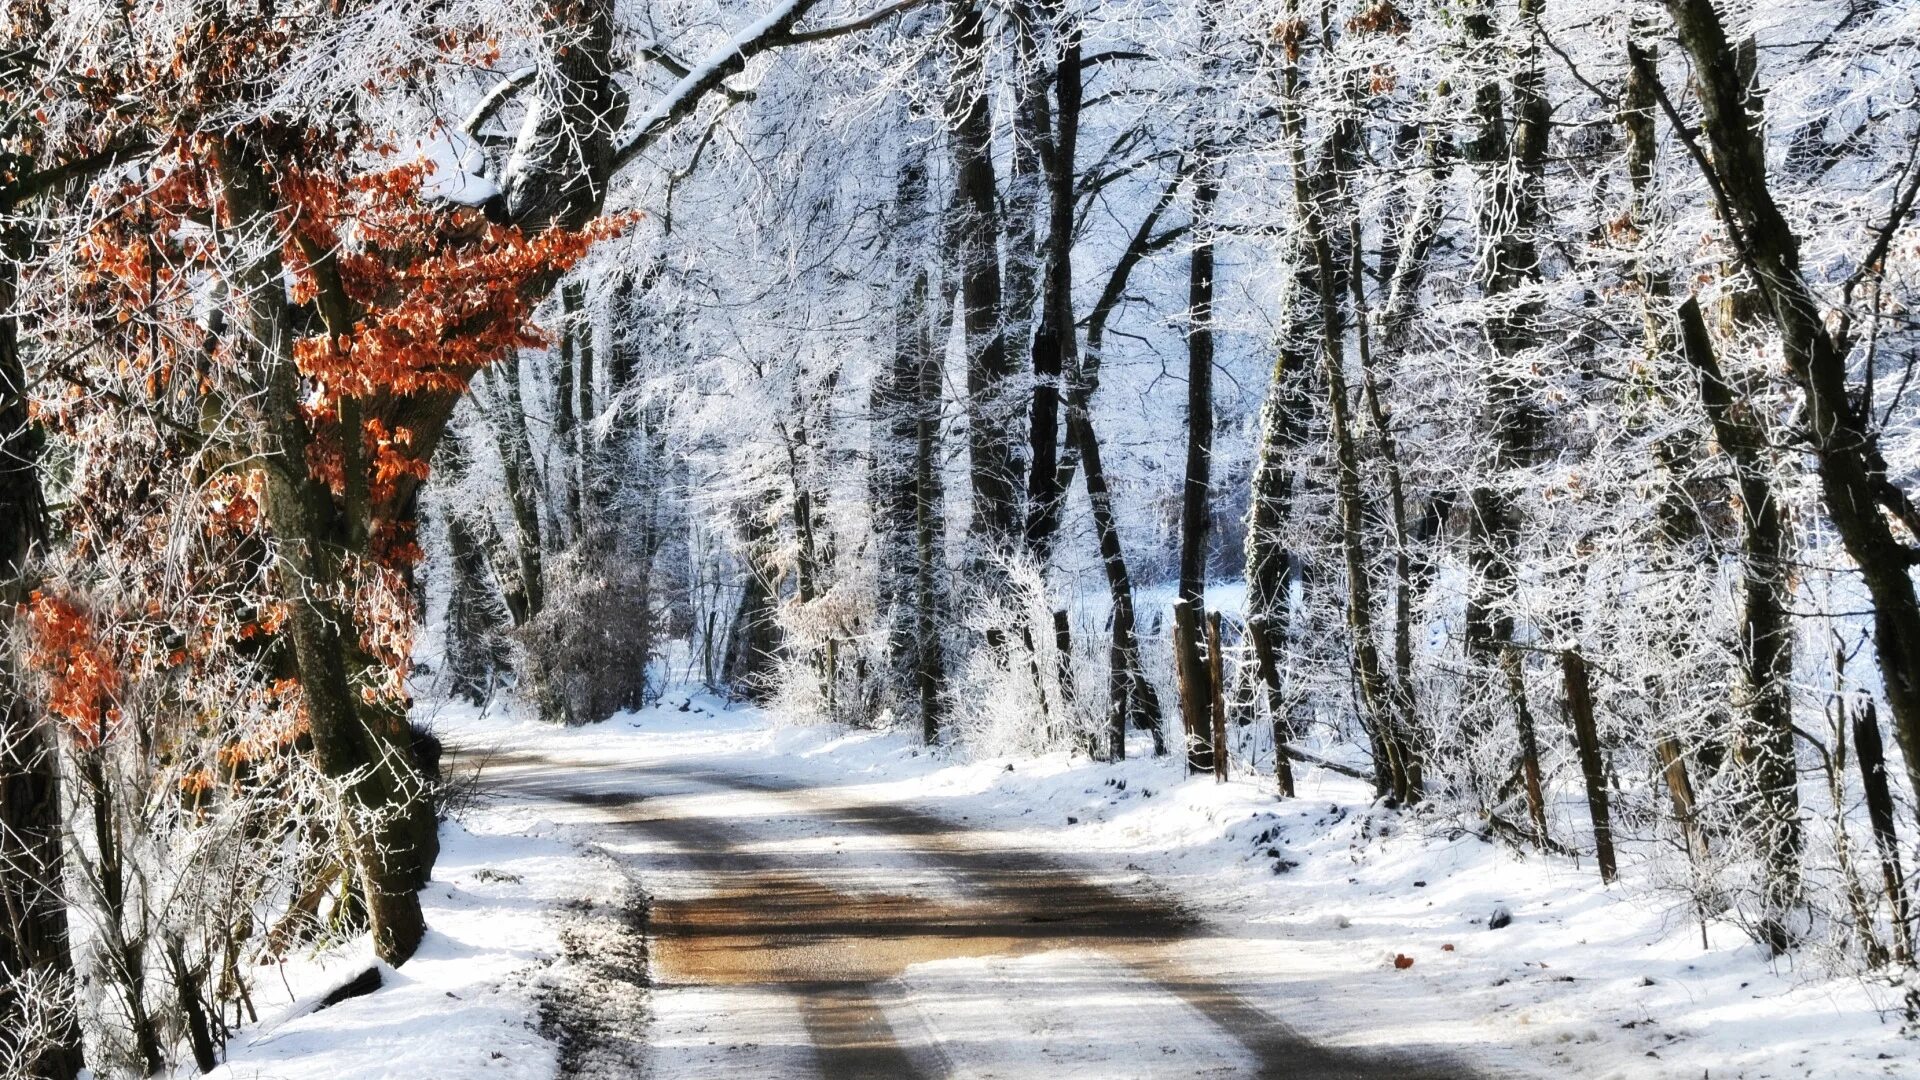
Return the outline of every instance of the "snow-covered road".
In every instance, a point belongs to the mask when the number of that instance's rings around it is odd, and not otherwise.
[[[491,758],[487,786],[509,799],[549,803],[544,816],[582,828],[636,874],[650,892],[653,993],[645,1063],[653,1076],[683,1080],[720,1076],[864,1078],[965,1077],[1463,1077],[1483,1075],[1437,1048],[1403,1044],[1392,1054],[1316,1045],[1269,1011],[1280,998],[1248,971],[1221,970],[1222,944],[1205,925],[1129,869],[1072,864],[989,831],[896,804],[872,802],[845,788],[824,787],[723,756],[715,766],[672,757],[645,762],[508,750]]]
[[[1378,806],[1366,784],[1323,770],[1302,771],[1299,799],[1278,799],[1266,777],[1190,778],[1172,758],[1097,764],[1069,753],[993,758],[928,753],[911,734],[790,725],[767,713],[681,690],[647,709],[576,729],[446,707],[428,719],[457,748],[456,776],[479,766],[485,797],[457,800],[432,885],[422,893],[430,930],[419,954],[374,993],[321,1012],[315,1002],[371,963],[365,939],[255,972],[261,1022],[239,1033],[218,1076],[234,1080],[543,1080],[556,1077],[905,1077],[1096,1078],[1274,1076],[1592,1077],[1596,1080],[1920,1080],[1892,988],[1772,962],[1734,926],[1667,903],[1644,865],[1624,860],[1621,881],[1603,887],[1589,864],[1483,842],[1439,804],[1411,812]]]

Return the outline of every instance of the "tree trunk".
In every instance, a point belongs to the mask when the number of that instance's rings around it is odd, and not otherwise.
[[[1177,663],[1180,674],[1182,715],[1187,741],[1190,772],[1212,771],[1215,755],[1203,645],[1203,619],[1211,517],[1211,454],[1214,422],[1212,394],[1214,355],[1212,312],[1214,297],[1214,250],[1207,220],[1218,194],[1218,181],[1212,165],[1202,160],[1195,175],[1193,220],[1200,237],[1190,257],[1186,338],[1187,350],[1187,438],[1182,502],[1178,605],[1175,615]]]
[[[1000,578],[993,560],[1011,555],[1017,528],[1021,473],[1011,429],[1023,403],[1016,397],[1004,338],[1002,283],[998,245],[1000,223],[992,153],[992,121],[986,91],[984,19],[976,0],[948,0],[946,34],[952,57],[952,73],[946,104],[955,188],[949,230],[967,369],[969,450],[972,511],[969,535],[973,545],[970,562],[978,580],[993,593]]]
[[[1229,753],[1227,735],[1223,653],[1220,628],[1221,619],[1219,611],[1209,611],[1207,615],[1206,629],[1208,682],[1210,690],[1211,740],[1213,748],[1213,769],[1217,781],[1223,783],[1229,779]]]
[[[1062,510],[1066,485],[1059,468],[1060,420],[1060,385],[1064,376],[1078,367],[1076,325],[1073,307],[1073,271],[1072,258],[1078,133],[1082,91],[1081,68],[1082,52],[1077,28],[1068,28],[1053,80],[1057,100],[1057,122],[1047,161],[1049,206],[1047,270],[1041,317],[1034,344],[1033,365],[1035,378],[1031,423],[1031,464],[1027,537],[1030,550],[1043,566],[1048,560]]]
[[[1096,432],[1091,421],[1091,402],[1098,388],[1103,355],[1105,325],[1121,299],[1132,271],[1148,254],[1169,242],[1167,236],[1155,237],[1154,228],[1174,198],[1180,177],[1168,183],[1128,244],[1088,318],[1085,353],[1068,357],[1067,452],[1060,466],[1055,491],[1065,492],[1071,485],[1075,469],[1082,469],[1112,609],[1109,685],[1110,707],[1107,754],[1116,761],[1125,758],[1125,733],[1129,724],[1152,731],[1156,756],[1166,753],[1159,698],[1141,666],[1131,579],[1119,535]]]
[[[1042,279],[1052,246],[1040,227],[1041,206],[1049,189],[1055,157],[1053,118],[1049,100],[1050,68],[1042,59],[1052,14],[1035,2],[1021,2],[1008,7],[1014,50],[1012,78],[1015,96],[1011,129],[1012,143],[1004,195],[1004,273],[1003,334],[1007,371],[1015,375],[1026,372],[1031,362],[1034,377],[1031,439],[1032,479],[1038,480],[1039,456],[1057,457],[1053,444],[1041,447],[1039,426],[1044,422],[1037,410],[1042,392],[1050,388],[1040,374],[1057,359],[1046,354],[1041,328],[1046,318]],[[1017,420],[1009,403],[1008,420]]]
[[[1616,877],[1616,858],[1614,849],[1604,762],[1598,734],[1589,673],[1584,657],[1575,648],[1561,652],[1561,663],[1567,709],[1575,734],[1595,837],[1596,857],[1603,882],[1610,882]]]
[[[60,788],[51,733],[45,717],[35,715],[19,692],[10,650],[0,649],[0,1027],[20,1032],[24,1004],[16,996],[29,979],[58,995],[71,994],[73,987],[67,904],[64,892],[64,850]],[[44,535],[45,511],[39,473],[39,432],[30,419],[14,309],[15,263],[0,258],[0,638],[8,632],[18,606],[27,599],[25,564]],[[70,1013],[24,1063],[32,1080],[70,1080],[82,1067],[77,1017]]]
[[[1869,698],[1853,715],[1853,735],[1861,772],[1869,817],[1881,863],[1883,882],[1890,908],[1898,959],[1910,964],[1915,960],[1909,905],[1900,858],[1900,850],[1894,814],[1894,803],[1886,772],[1884,749],[1875,709]]]
[[[1283,748],[1296,737],[1284,688],[1281,659],[1287,647],[1291,583],[1295,571],[1293,557],[1285,543],[1284,528],[1292,512],[1296,471],[1305,443],[1312,404],[1307,384],[1315,345],[1317,300],[1312,272],[1303,269],[1293,279],[1269,385],[1260,410],[1245,541],[1248,634],[1254,646],[1261,680],[1265,683],[1274,743],[1276,775],[1283,795],[1293,796],[1294,784],[1289,756]]]
[[[504,628],[499,604],[487,583],[488,559],[486,548],[465,507],[447,506],[444,512],[450,577],[445,623],[446,644],[444,662],[449,682],[449,693],[477,705],[485,703],[502,662],[500,633]],[[470,466],[462,432],[454,431],[443,441],[434,465],[450,483],[458,483]]]
[[[1297,64],[1289,62],[1283,74],[1282,126],[1289,144],[1295,201],[1317,309],[1311,323],[1318,328],[1322,377],[1325,384],[1329,432],[1335,453],[1339,534],[1347,581],[1347,614],[1354,673],[1365,713],[1364,722],[1373,755],[1376,791],[1406,802],[1417,796],[1411,753],[1399,733],[1404,729],[1397,699],[1382,663],[1374,632],[1372,580],[1365,549],[1365,508],[1362,497],[1360,455],[1350,416],[1351,404],[1346,379],[1346,321],[1341,286],[1343,270],[1333,250],[1334,224],[1350,212],[1333,178],[1346,158],[1346,144],[1353,134],[1346,124],[1336,128],[1331,140],[1328,169],[1310,172],[1307,161],[1304,126],[1298,102],[1300,88]]]
[[[1132,587],[1103,466],[1098,439],[1084,404],[1068,409],[1069,438],[1079,453],[1112,607],[1109,684],[1111,701],[1109,754],[1114,761],[1126,758],[1125,734],[1129,725],[1145,727],[1152,733],[1156,757],[1166,752],[1159,699],[1140,662]]]
[[[1905,494],[1885,473],[1871,416],[1856,409],[1848,391],[1847,357],[1853,343],[1847,320],[1831,333],[1799,265],[1799,240],[1775,202],[1769,186],[1760,101],[1751,82],[1740,77],[1740,63],[1712,0],[1671,0],[1666,6],[1683,46],[1690,55],[1712,158],[1701,165],[1731,216],[1727,222],[1733,248],[1753,276],[1778,331],[1788,369],[1806,400],[1804,433],[1817,461],[1823,501],[1845,548],[1860,569],[1874,603],[1875,640],[1896,737],[1903,749],[1910,786],[1920,791],[1920,608],[1909,569],[1913,561],[1910,548],[1895,537],[1882,507],[1911,524],[1918,519]],[[1859,262],[1870,267],[1878,258],[1866,257]]]
[[[940,568],[937,562],[944,533],[938,459],[942,393],[939,356],[933,341],[935,321],[926,263],[933,241],[928,231],[932,216],[923,143],[903,126],[901,160],[890,232],[896,281],[893,315],[893,348],[889,366],[875,377],[873,397],[875,451],[871,468],[882,609],[885,621],[890,690],[897,709],[918,723],[929,746],[939,740],[945,677],[941,653]]]
[[[1784,920],[1799,894],[1801,838],[1790,689],[1792,670],[1792,633],[1787,612],[1790,566],[1784,523],[1766,471],[1767,436],[1734,395],[1720,368],[1698,303],[1690,297],[1678,309],[1684,355],[1697,371],[1702,401],[1722,450],[1732,459],[1740,501],[1744,595],[1740,648],[1747,698],[1745,721],[1736,732],[1734,752],[1751,790],[1752,805],[1747,815],[1755,844],[1769,868],[1764,930],[1778,951],[1790,941]]]
[[[525,627],[545,608],[542,525],[537,501],[539,482],[535,473],[522,398],[520,357],[517,352],[508,354],[490,373],[491,400],[485,414],[495,434],[511,516],[514,523],[517,587],[507,590],[507,603],[516,628]]]
[[[1475,110],[1481,129],[1472,155],[1485,179],[1478,225],[1486,255],[1482,288],[1495,299],[1529,288],[1540,280],[1540,269],[1535,236],[1541,213],[1541,188],[1551,116],[1537,42],[1543,0],[1518,0],[1518,20],[1525,40],[1509,80],[1514,115],[1509,129],[1500,83],[1490,79],[1477,90]],[[1484,480],[1470,491],[1469,561],[1474,575],[1465,618],[1466,640],[1479,661],[1499,666],[1521,746],[1521,771],[1536,829],[1546,839],[1545,816],[1540,797],[1537,753],[1528,753],[1534,740],[1522,655],[1509,647],[1514,639],[1515,549],[1520,539],[1521,513],[1501,484]],[[1529,298],[1507,303],[1486,327],[1494,354],[1483,379],[1486,437],[1482,474],[1490,481],[1527,466],[1536,454],[1541,434],[1541,416],[1517,367],[1520,354],[1535,344],[1541,300]],[[1494,25],[1485,10],[1476,10],[1464,20],[1470,37],[1491,41]]]
[[[741,515],[745,544],[745,566],[741,584],[741,595],[731,626],[722,677],[728,685],[751,700],[761,700],[770,688],[769,680],[780,651],[780,634],[774,618],[775,597],[767,568],[774,538],[762,504],[744,509]]]
[[[1173,612],[1173,633],[1179,700],[1183,720],[1188,774],[1204,774],[1214,771],[1216,757],[1213,741],[1212,700],[1213,695],[1204,648],[1204,617],[1199,606],[1182,600],[1176,602]]]
[[[274,578],[287,608],[286,630],[294,648],[316,757],[323,772],[341,785],[343,838],[356,863],[369,913],[376,953],[389,963],[402,964],[417,948],[425,929],[417,891],[428,882],[438,850],[437,825],[427,780],[414,765],[404,704],[382,699],[363,701],[355,688],[356,676],[378,665],[359,648],[352,615],[336,599],[349,591],[341,552],[355,550],[330,490],[308,468],[309,433],[302,418],[300,377],[292,357],[293,331],[278,248],[233,252],[233,294],[246,298],[245,329],[263,390],[256,407],[264,441],[256,449],[267,478],[267,517],[278,543]],[[258,221],[271,212],[271,190],[248,144],[230,138],[218,164],[233,220]]]
[[[581,417],[576,416],[576,361],[584,334],[583,290],[577,282],[569,281],[561,287],[562,325],[559,347],[554,358],[554,405],[547,475],[560,487],[560,505],[565,507],[567,520],[576,539],[585,534],[586,528],[582,515],[582,490],[577,478],[581,458],[579,442]]]

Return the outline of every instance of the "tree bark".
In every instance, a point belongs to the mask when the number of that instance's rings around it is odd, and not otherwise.
[[[1204,616],[1199,606],[1180,599],[1173,608],[1173,633],[1179,701],[1183,720],[1188,774],[1210,774],[1215,768],[1212,710],[1213,691],[1204,649]]]
[[[1221,619],[1219,611],[1209,611],[1207,615],[1206,627],[1208,684],[1210,689],[1211,740],[1213,749],[1213,770],[1217,781],[1223,783],[1229,779],[1229,753],[1227,739],[1224,676],[1224,661],[1221,637]]]
[[[1893,799],[1886,772],[1884,750],[1876,712],[1870,699],[1854,712],[1853,732],[1869,817],[1881,863],[1883,882],[1890,907],[1898,958],[1909,965],[1915,958],[1909,905],[1901,863]]]
[[[252,364],[264,389],[255,407],[263,439],[257,449],[267,480],[267,517],[278,543],[274,578],[287,610],[286,629],[294,647],[316,757],[323,772],[341,786],[344,839],[358,869],[367,904],[376,953],[392,964],[404,963],[417,948],[425,929],[417,891],[428,882],[438,850],[437,826],[427,780],[414,765],[404,706],[387,700],[363,701],[355,689],[355,675],[377,664],[359,648],[352,615],[336,599],[349,591],[341,553],[355,550],[331,492],[308,468],[310,436],[302,419],[300,378],[292,356],[293,330],[278,248],[230,252],[232,294],[246,298],[244,317]],[[229,211],[235,221],[259,221],[272,211],[272,191],[250,146],[232,137],[222,150],[220,174]]]
[[[16,996],[28,979],[43,985],[50,994],[70,994],[73,977],[64,876],[65,859],[60,786],[48,718],[35,714],[19,690],[10,650],[0,650],[0,1025],[17,1031],[22,1004]],[[10,243],[0,262],[0,638],[5,636],[20,604],[27,600],[26,564],[45,534],[45,508],[39,472],[40,433],[30,418],[15,310],[16,265]],[[77,1018],[72,1012],[25,1064],[32,1080],[71,1080],[82,1066]],[[0,209],[10,208],[0,187]]]
[[[1805,401],[1804,433],[1817,462],[1823,501],[1842,543],[1860,570],[1874,603],[1875,640],[1896,738],[1902,747],[1911,788],[1920,791],[1920,608],[1909,569],[1914,561],[1913,548],[1895,537],[1882,507],[1911,518],[1907,495],[1891,481],[1879,459],[1873,419],[1856,408],[1848,393],[1847,356],[1853,346],[1847,320],[1831,333],[1799,264],[1799,239],[1776,204],[1769,185],[1760,101],[1750,81],[1739,77],[1739,59],[1710,0],[1667,0],[1666,6],[1682,45],[1690,56],[1712,160],[1697,159],[1725,212],[1733,249],[1753,276],[1779,334],[1787,366]],[[1913,208],[1910,198],[1895,214],[1902,219]],[[1869,256],[1860,263],[1871,267],[1878,259]]]
[[[1043,566],[1048,561],[1062,511],[1067,479],[1060,475],[1060,389],[1063,377],[1078,366],[1076,325],[1073,307],[1073,240],[1078,134],[1082,92],[1082,51],[1077,28],[1068,28],[1052,80],[1057,99],[1056,122],[1046,161],[1049,197],[1048,253],[1042,312],[1033,350],[1034,387],[1030,437],[1032,464],[1028,486],[1027,542],[1033,555]]]
[[[1574,729],[1595,837],[1596,857],[1603,882],[1612,882],[1617,871],[1604,762],[1597,728],[1588,667],[1583,656],[1575,648],[1561,652],[1561,663],[1567,710]]]
[[[1187,352],[1187,433],[1182,505],[1176,630],[1175,644],[1182,687],[1181,702],[1191,772],[1211,772],[1215,756],[1203,646],[1203,617],[1211,519],[1211,459],[1214,422],[1212,392],[1214,353],[1212,314],[1214,298],[1214,249],[1208,220],[1219,191],[1215,166],[1202,159],[1195,170],[1192,216],[1198,239],[1190,257],[1186,338]],[[1195,154],[1209,153],[1204,143]]]
[[[969,476],[972,494],[971,563],[979,581],[992,592],[999,577],[993,561],[1012,554],[1021,497],[1021,471],[1011,431],[1022,403],[1013,392],[1013,375],[1005,344],[1002,285],[998,244],[1001,228],[992,154],[992,121],[986,91],[984,18],[976,0],[948,0],[946,31],[953,67],[946,103],[955,190],[951,204],[950,238],[967,369]]]
[[[1784,522],[1766,470],[1767,435],[1736,398],[1719,365],[1698,302],[1690,297],[1678,309],[1683,352],[1698,374],[1702,401],[1720,446],[1732,461],[1740,503],[1744,597],[1740,649],[1747,698],[1744,723],[1735,731],[1734,755],[1751,790],[1747,827],[1767,866],[1768,880],[1762,930],[1778,952],[1791,941],[1785,920],[1800,891],[1801,834],[1790,686],[1792,671],[1792,632],[1787,611],[1790,566]]]

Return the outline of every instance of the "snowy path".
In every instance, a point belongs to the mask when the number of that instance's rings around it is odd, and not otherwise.
[[[1237,950],[1129,871],[1073,866],[989,832],[896,804],[871,802],[843,788],[815,786],[732,758],[697,764],[683,758],[637,761],[602,754],[505,750],[492,758],[485,773],[489,787],[506,799],[540,805],[543,817],[582,828],[633,871],[652,895],[653,983],[647,1071],[665,1080],[726,1076],[864,1078],[967,1077],[1464,1077],[1482,1075],[1432,1048],[1403,1044],[1394,1056],[1314,1044],[1250,1002],[1283,1003],[1285,993],[1223,959]]]

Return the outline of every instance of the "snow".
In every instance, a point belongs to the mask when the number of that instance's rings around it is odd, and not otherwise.
[[[349,950],[291,958],[280,970],[256,969],[254,998],[263,1022],[235,1035],[227,1061],[212,1075],[250,1080],[431,1080],[482,1077],[504,1080],[547,1080],[557,1074],[557,1048],[538,1033],[540,976],[561,952],[552,909],[603,882],[608,872],[566,842],[494,809],[463,811],[460,821],[443,824],[441,854],[432,885],[421,894],[429,929],[419,952],[399,970],[381,964],[382,988],[316,1013],[312,1008],[325,993],[376,963],[365,939]],[[190,1062],[180,1075],[194,1075]]]
[[[1027,759],[965,760],[921,748],[910,735],[785,724],[764,712],[684,690],[645,710],[574,730],[451,707],[431,718],[441,736],[469,752],[528,751],[583,764],[611,792],[627,793],[676,769],[782,778],[796,791],[688,790],[670,796],[703,813],[755,823],[754,856],[777,868],[829,846],[847,867],[834,888],[862,889],[859,869],[901,859],[900,839],[860,831],[808,832],[793,800],[822,798],[927,811],[965,826],[982,845],[1022,848],[1175,897],[1206,922],[1181,948],[1180,963],[1242,990],[1250,1003],[1325,1044],[1360,1048],[1441,1047],[1493,1074],[1677,1079],[1920,1076],[1887,988],[1773,967],[1733,926],[1700,922],[1641,887],[1630,859],[1618,884],[1603,888],[1590,864],[1513,852],[1440,817],[1378,809],[1363,782],[1316,769],[1299,772],[1299,799],[1280,801],[1265,778],[1187,778],[1173,759],[1101,764],[1062,753]],[[611,841],[594,809],[502,790],[448,825],[434,885],[424,894],[431,931],[420,953],[375,993],[315,1014],[307,1004],[367,964],[364,951],[304,960],[259,980],[265,1023],[240,1035],[220,1076],[274,1078],[554,1077],[558,1051],[539,1031],[539,996],[561,954],[557,913],[571,901],[619,896],[617,874],[584,846],[599,840],[659,902],[697,896],[681,853],[640,833]],[[937,1055],[941,1074],[962,1077],[1059,1077],[1146,1076],[1246,1075],[1250,1052],[1112,950],[1063,950],[949,957],[911,965],[873,990],[874,1004],[901,1043]],[[665,1078],[804,1075],[813,1070],[792,997],[746,983],[656,987],[648,1001],[650,1074]],[[956,886],[924,870],[917,883],[935,896]],[[1512,911],[1512,925],[1489,931],[1485,920],[1499,907]]]
[[[1210,928],[1194,944],[1195,960],[1264,992],[1256,1003],[1306,1033],[1336,1045],[1389,1048],[1412,1041],[1448,1046],[1504,1070],[1602,1077],[1920,1077],[1888,988],[1774,967],[1734,926],[1710,922],[1704,949],[1698,919],[1644,889],[1628,859],[1620,883],[1603,888],[1590,862],[1518,854],[1443,819],[1377,809],[1365,784],[1324,770],[1302,769],[1297,800],[1279,801],[1265,779],[1186,778],[1176,761],[1136,758],[1114,766],[1058,753],[1035,759],[957,760],[924,750],[910,735],[784,725],[761,711],[682,691],[647,711],[568,731],[500,717],[448,715],[440,728],[453,742],[531,748],[593,762],[696,765],[792,778],[844,797],[927,810],[974,827],[980,837],[1143,878],[1205,915]],[[907,970],[885,1008],[898,1028],[929,1007],[960,971],[997,970],[1012,984],[1034,971],[1059,979],[1099,958],[1050,953],[940,961]],[[953,1028],[976,1027],[980,1037],[956,1040],[989,1057],[954,1063],[959,1075],[1020,1075],[988,1053],[1022,1029],[1049,1026],[1046,1004],[972,1016],[949,1001],[938,1005],[944,1045],[954,1045]],[[1101,977],[1087,980],[1128,1000],[1128,1008],[1169,1009],[1150,988]],[[1486,919],[1499,906],[1512,911],[1512,925],[1489,931]],[[761,813],[769,808],[735,794],[734,813]],[[1044,1075],[1073,1075],[1065,1054]],[[1103,1038],[1146,1029],[1121,1022]],[[1232,1047],[1204,1050],[1230,1062]]]
[[[810,5],[814,0],[779,0],[757,19],[741,28],[728,41],[712,50],[700,61],[695,64],[632,125],[633,133],[614,155],[617,160],[630,156],[638,146],[653,138],[675,110],[694,94],[701,92],[703,85],[714,77],[714,72],[742,53],[747,47],[770,31],[804,4]]]
[[[498,186],[484,175],[485,159],[478,145],[463,133],[445,128],[436,128],[433,133],[416,141],[415,149],[419,159],[428,169],[422,185],[422,196],[465,206],[480,206],[500,193]]]

